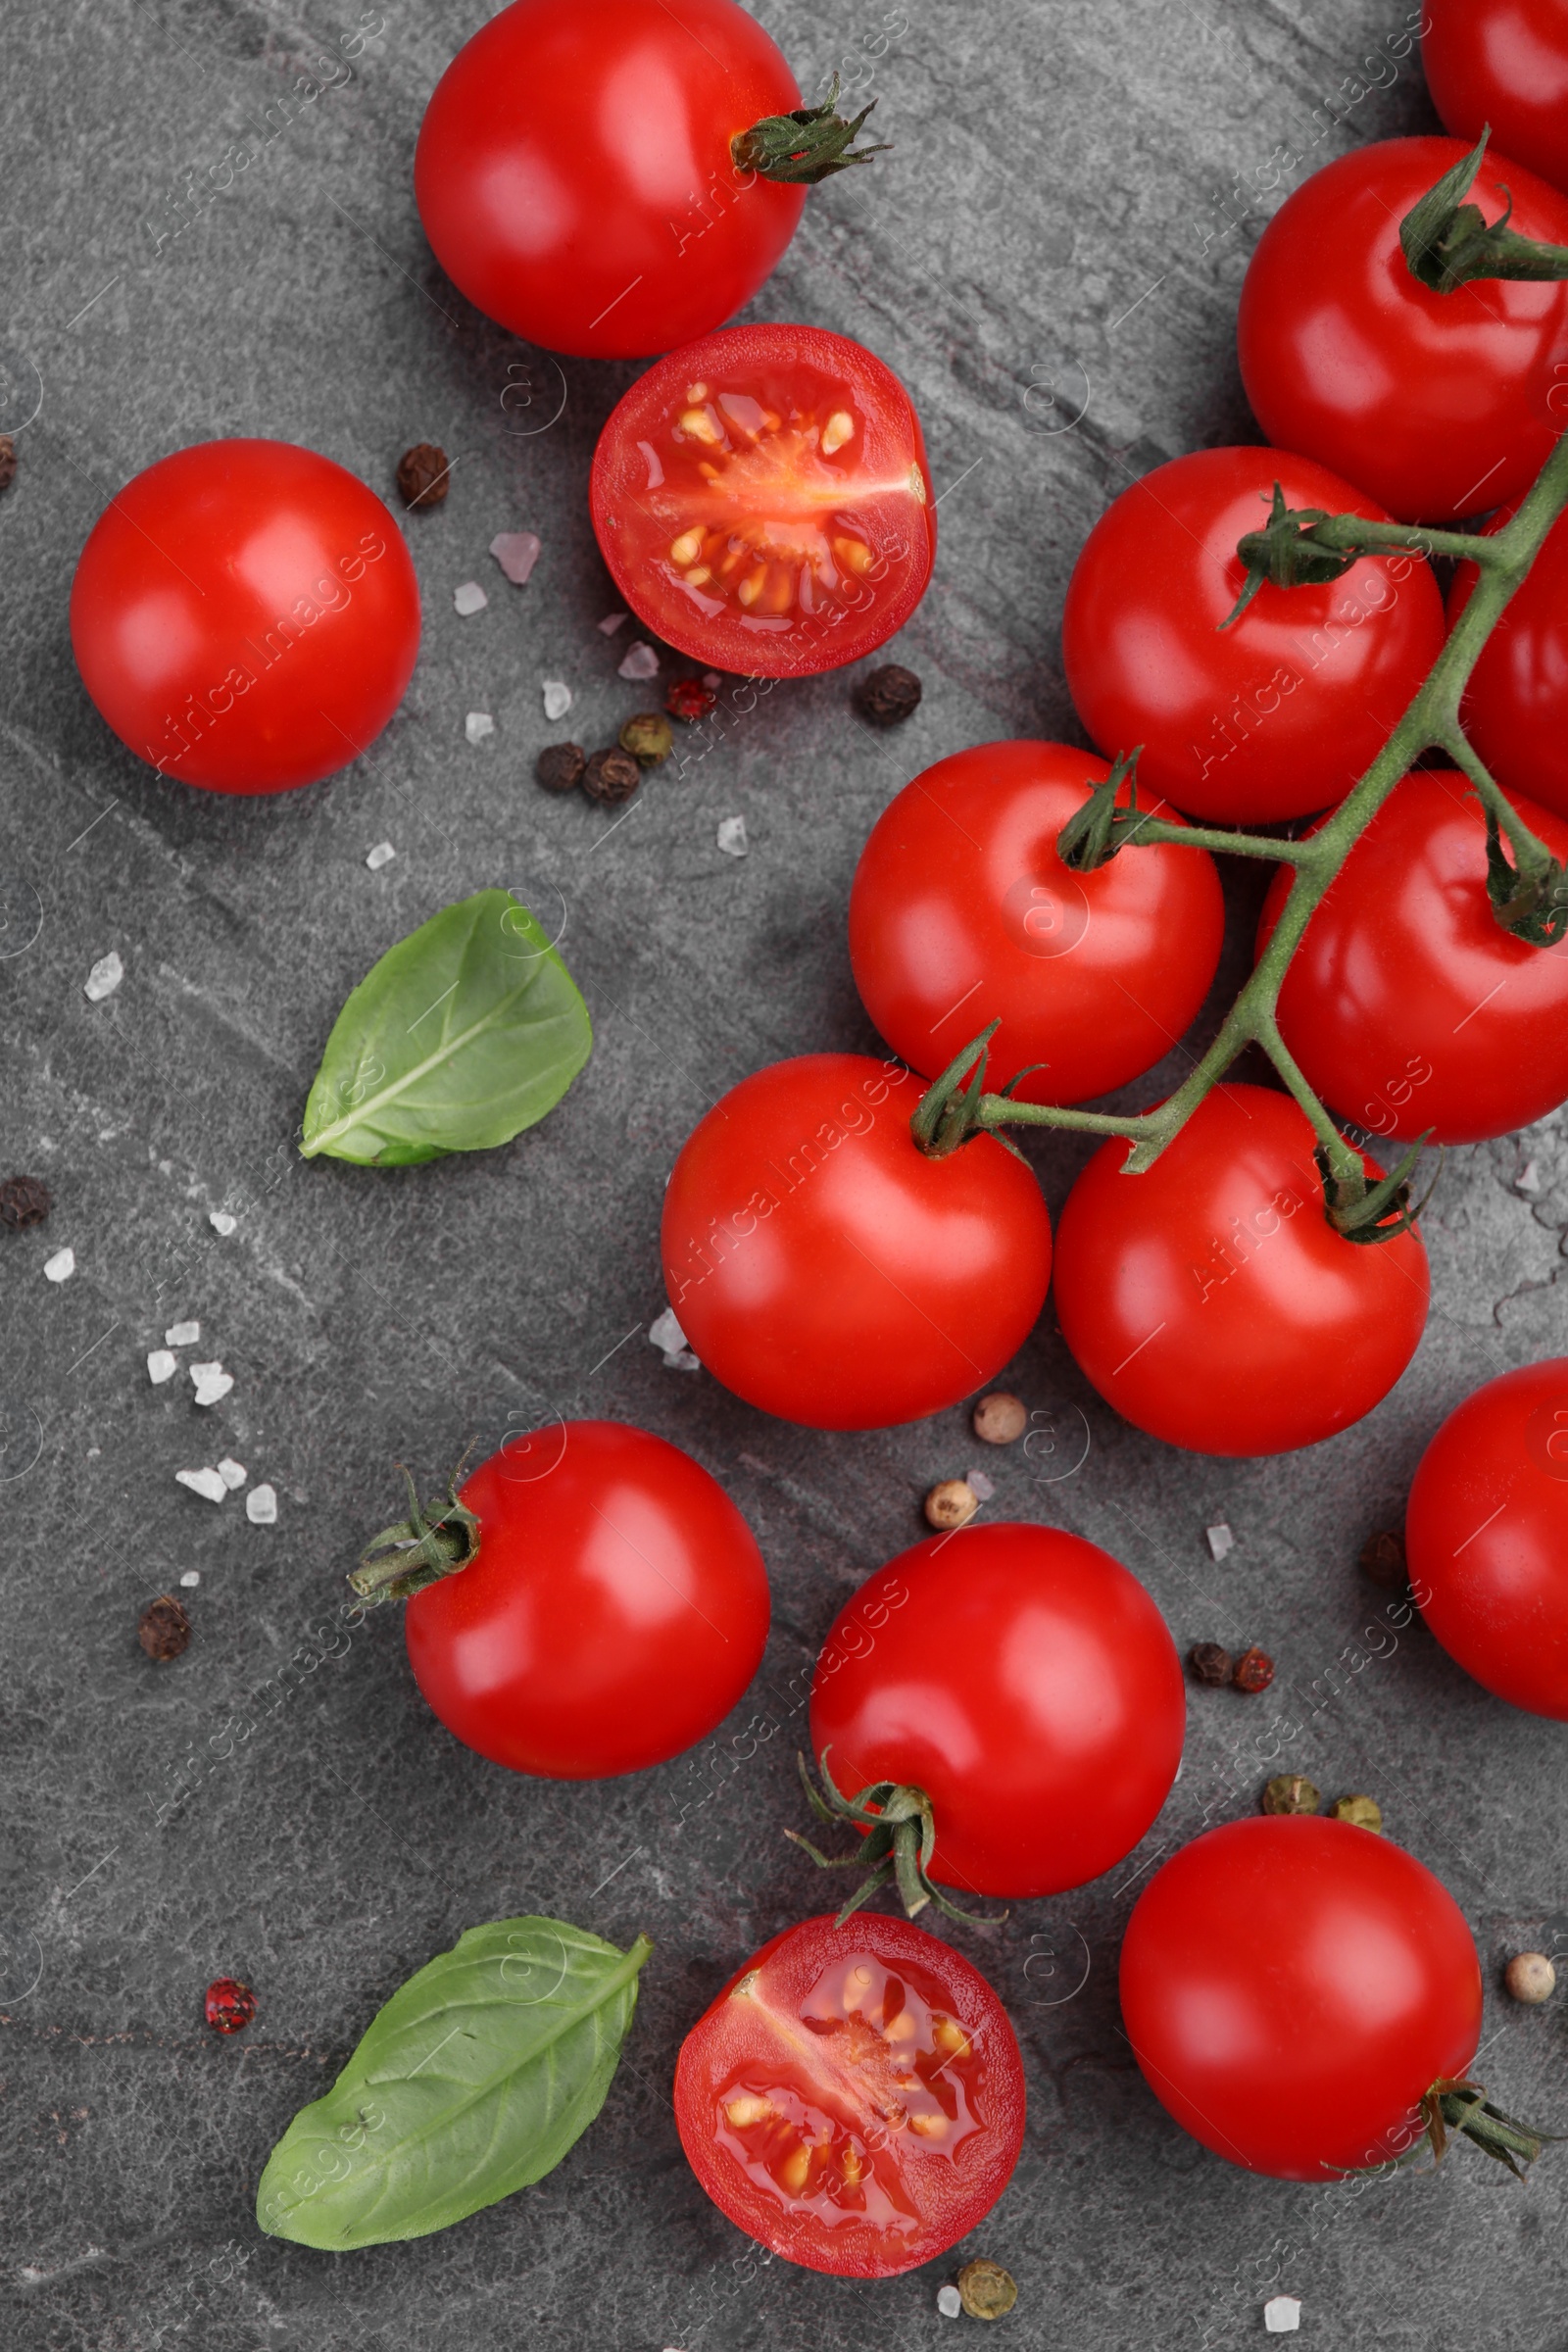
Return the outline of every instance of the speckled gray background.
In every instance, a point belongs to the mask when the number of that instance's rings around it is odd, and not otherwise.
[[[585,519],[593,438],[634,368],[539,361],[478,318],[433,266],[416,221],[409,166],[422,103],[482,0],[382,0],[352,75],[264,147],[261,113],[316,56],[353,47],[357,14],[283,0],[75,0],[9,13],[3,94],[5,394],[23,464],[1,506],[4,1160],[47,1175],[58,1204],[44,1232],[0,1238],[4,1313],[0,2341],[94,2352],[510,2352],[521,2342],[604,2352],[894,2352],[946,2340],[934,2294],[953,2263],[861,2290],[747,2255],[680,2160],[667,2094],[680,2035],[739,1957],[823,1898],[788,1845],[799,1678],[846,1592],[916,1533],[920,1492],[977,1456],[961,1414],[885,1436],[818,1437],[765,1420],[650,1348],[661,1183],[705,1102],[758,1063],[807,1048],[869,1046],[844,950],[844,897],[859,843],[889,795],[939,754],[1006,733],[1072,734],[1056,638],[1067,569],[1089,523],[1130,475],[1188,447],[1250,436],[1231,346],[1236,288],[1261,220],[1315,161],[1431,120],[1396,0],[1212,0],[760,6],[808,91],[835,65],[875,95],[895,155],[823,190],[757,310],[860,337],[904,376],[924,417],[944,534],[934,585],[897,650],[927,681],[914,724],[878,739],[852,719],[844,675],[783,688],[727,718],[685,777],[657,776],[622,824],[533,787],[542,676],[566,677],[590,744],[645,701],[595,623],[615,605]],[[1185,1775],[1146,1847],[1108,1881],[965,1941],[1008,2000],[1029,2064],[1029,2139],[1013,2184],[973,2242],[1019,2278],[1008,2343],[1168,2350],[1260,2339],[1267,2292],[1300,2296],[1303,2343],[1560,2347],[1567,2152],[1549,2152],[1527,2188],[1462,2153],[1438,2177],[1316,2192],[1246,2179],[1184,2138],[1145,2091],[1117,2027],[1113,1952],[1141,1872],[1203,1821],[1250,1808],[1275,1751],[1331,1789],[1365,1788],[1464,1904],[1489,1968],[1485,2079],[1511,2108],[1568,2123],[1562,2018],[1497,1998],[1498,1955],[1563,1931],[1563,1733],[1490,1701],[1415,1632],[1394,1638],[1353,1563],[1444,1411],[1486,1375],[1558,1347],[1568,1140],[1559,1125],[1450,1157],[1428,1226],[1436,1304],[1415,1367],[1370,1421],[1314,1453],[1249,1467],[1177,1456],[1120,1427],[1085,1389],[1046,1317],[1012,1378],[1090,1440],[1044,1463],[998,1455],[991,1510],[1065,1524],[1110,1546],[1150,1583],[1179,1639],[1259,1640],[1281,1664],[1266,1698],[1194,1692]],[[274,1702],[257,1695],[337,1604],[358,1536],[386,1516],[395,1454],[438,1472],[462,1446],[557,1406],[628,1417],[679,1441],[717,1473],[753,1520],[771,1567],[777,1616],[762,1682],[709,1751],[597,1791],[514,1780],[457,1746],[416,1696],[390,1615]],[[111,738],[77,684],[66,625],[74,561],[109,492],[165,452],[220,433],[272,433],[319,447],[386,494],[398,451],[429,436],[458,458],[448,504],[406,524],[425,598],[425,644],[406,705],[372,754],[326,787],[253,805],[159,784]],[[328,2259],[258,2235],[252,2198],[267,2150],[400,1980],[474,1921],[531,1908],[658,1944],[624,2065],[600,2123],[542,2185],[431,2240]],[[340,999],[381,950],[455,896],[510,882],[552,917],[596,1019],[597,1054],[563,1107],[510,1150],[394,1175],[300,1163],[292,1145],[307,1087]],[[186,1314],[236,1380],[215,1414],[146,1380],[144,1352]],[[270,1530],[178,1489],[172,1472],[230,1450],[282,1498]],[[144,1601],[193,1565],[195,1641],[178,1665],[154,1670],[133,1639]],[[232,1969],[260,1992],[251,2033],[222,2042],[199,2022],[204,1984]],[[177,235],[171,201],[235,145],[255,160]],[[517,526],[545,542],[532,583],[512,591],[484,551]],[[1054,1209],[1083,1153],[1065,1141],[1037,1151]],[[125,981],[95,1006],[81,983],[112,947]],[[718,820],[745,814],[750,857],[717,853]],[[476,575],[490,609],[460,620],[451,591]],[[56,1289],[40,1267],[67,1243],[78,1271]],[[1215,1565],[1203,1530],[1224,1519],[1238,1540]],[[468,710],[495,713],[490,742],[464,741]]]

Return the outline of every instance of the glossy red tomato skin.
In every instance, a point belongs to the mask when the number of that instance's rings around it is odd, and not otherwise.
[[[408,1653],[418,1687],[438,1717],[466,1746],[514,1771],[556,1780],[594,1780],[649,1768],[680,1753],[714,1730],[751,1682],[766,1644],[770,1605],[765,1568],[746,1520],[710,1474],[678,1448],[648,1433],[611,1421],[559,1423],[500,1451],[469,1476],[459,1493],[482,1522],[477,1559],[415,1595],[404,1611]]]
[[[1422,62],[1432,101],[1446,129],[1469,147],[1487,126],[1502,151],[1559,189],[1568,185],[1568,19],[1557,0],[1426,0],[1421,40]]]
[[[627,606],[654,631],[692,660],[752,676],[774,678],[816,674],[858,661],[885,642],[908,619],[926,590],[935,557],[937,516],[920,423],[905,386],[871,352],[848,338],[803,324],[758,324],[727,328],[670,353],[639,378],[611,415],[597,443],[590,484],[591,514],[600,550]],[[845,477],[845,509],[874,560],[868,574],[816,597],[812,609],[776,615],[707,610],[708,592],[688,589],[668,559],[672,543],[695,518],[688,493],[677,497],[664,478],[669,427],[689,404],[687,388],[699,382],[736,390],[787,413],[792,386],[804,397],[834,386],[857,417],[856,438],[829,462]]]
[[[705,2191],[728,2218],[782,2258],[832,2276],[868,2278],[895,2277],[944,2252],[983,2219],[1005,2188],[1022,2146],[1026,2089],[1017,2040],[1003,2005],[984,1978],[955,1948],[902,1918],[862,1910],[839,1928],[830,1914],[809,1919],[774,1936],[735,1974],[686,2036],[677,2062],[674,2104],[683,2149]],[[842,2085],[813,2080],[808,2061],[835,2035],[804,2022],[802,2011],[846,1973],[847,1963],[912,1988],[911,2012],[921,2004],[962,2027],[972,2046],[971,2112],[982,2119],[950,2156],[908,2129],[865,2135],[877,2155],[897,2165],[910,2207],[903,2225],[848,2213],[829,2221],[824,2199],[794,2200],[760,2181],[724,2138],[721,2102],[735,2090],[780,2077],[816,2094],[811,2103],[836,2127],[853,2118],[859,2138],[861,2123]]]
[[[1206,853],[1157,844],[1080,877],[1061,863],[1054,845],[1061,827],[1108,773],[1105,762],[1060,743],[1009,741],[976,747],[939,761],[914,779],[884,810],[859,857],[850,899],[850,955],[861,1000],[884,1038],[912,1067],[937,1076],[968,1038],[998,1016],[986,1082],[999,1089],[1029,1064],[1045,1063],[1016,1089],[1024,1101],[1071,1103],[1111,1090],[1154,1065],[1188,1027],[1200,1007],[1217,967],[1223,934],[1223,902],[1216,868]]]
[[[998,1521],[918,1543],[866,1582],[839,1614],[818,1658],[811,1695],[811,1742],[837,1788],[848,1796],[882,1779],[922,1788],[932,1797],[938,1834],[931,1874],[946,1885],[977,1894],[1014,1899],[1047,1896],[1085,1885],[1125,1858],[1154,1822],[1180,1764],[1185,1725],[1185,1682],[1171,1636],[1149,1592],[1113,1555],[1064,1530]]]
[[[1561,284],[1487,279],[1439,296],[1410,275],[1398,244],[1399,222],[1414,205],[1468,150],[1468,142],[1422,136],[1363,146],[1324,167],[1291,195],[1265,227],[1243,282],[1238,328],[1242,376],[1250,406],[1269,439],[1341,471],[1399,519],[1446,523],[1521,495],[1539,471],[1562,425],[1551,404],[1558,361],[1568,352],[1568,295]],[[1568,242],[1568,198],[1494,150],[1484,163],[1469,199],[1494,221],[1512,197],[1514,229],[1554,245]]]
[[[1568,819],[1568,524],[1560,517],[1548,534],[1525,579],[1508,602],[1482,648],[1461,701],[1461,722],[1489,770],[1512,793],[1523,793]],[[1449,622],[1456,620],[1474,586],[1477,568],[1468,562],[1458,566],[1448,599]],[[1516,508],[1508,505],[1487,522],[1489,536],[1511,520]]]
[[[1377,1245],[1351,1243],[1328,1225],[1305,1114],[1284,1094],[1249,1085],[1224,1085],[1209,1095],[1149,1171],[1123,1176],[1127,1146],[1118,1138],[1104,1145],[1079,1176],[1060,1215],[1056,1245],[1054,1299],[1063,1339],[1087,1377],[1116,1411],[1151,1435],[1191,1450],[1233,1458],[1272,1454],[1318,1443],[1358,1421],[1392,1390],[1415,1352],[1426,1318],[1430,1280],[1424,1245],[1413,1232]]]
[[[399,705],[415,664],[421,631],[417,583],[406,546],[385,505],[348,471],[312,451],[272,440],[235,439],[201,443],[156,463],[126,484],[96,523],[78,560],[71,597],[72,647],[88,693],[113,731],[162,775],[220,792],[255,796],[319,781],[350,763],[379,734]]]
[[[1513,1132],[1544,1116],[1568,1097],[1568,940],[1546,950],[1516,939],[1495,921],[1488,896],[1486,830],[1480,806],[1457,770],[1420,770],[1403,779],[1361,836],[1307,926],[1285,976],[1277,1010],[1283,1038],[1318,1095],[1339,1114],[1384,1137],[1408,1141],[1431,1129],[1436,1143],[1461,1146]],[[1517,811],[1556,857],[1568,860],[1568,822],[1515,794]],[[1260,954],[1286,902],[1291,875],[1282,867],[1265,902],[1257,942]]]
[[[734,0],[683,0],[678,12],[649,8],[644,0],[515,0],[470,37],[439,81],[422,121],[415,161],[415,191],[424,229],[442,267],[478,309],[517,335],[563,354],[596,358],[644,358],[710,332],[746,303],[768,276],[796,231],[807,190],[736,172],[729,142],[760,120],[801,107],[799,87],[775,43]]]
[[[1033,1174],[989,1136],[936,1160],[919,1152],[907,1129],[923,1086],[909,1071],[862,1055],[808,1054],[772,1065],[740,1082],[702,1121],[682,1149],[665,1194],[661,1245],[667,1295],[694,1352],[721,1383],[763,1411],[814,1428],[876,1429],[924,1418],[981,1388],[1022,1345],[1044,1302],[1051,1266],[1050,1219]]]
[[[1457,1662],[1492,1693],[1524,1711],[1568,1722],[1568,1357],[1556,1357],[1509,1371],[1479,1388],[1439,1427],[1418,1466],[1408,1503],[1405,1536],[1413,1589],[1430,1631]]]
[[[1478,2047],[1483,1986],[1474,1939],[1452,1896],[1423,1865],[1384,1837],[1332,1819],[1285,1816],[1243,1820],[1209,1831],[1180,1850],[1152,1879],[1131,1914],[1120,1959],[1120,1998],[1128,2036],[1151,2089],[1185,2131],[1231,2163],[1279,2180],[1325,2182],[1341,2172],[1385,2163],[1414,2144],[1419,2129],[1418,2103],[1433,2082],[1464,2077]]]
[[[1291,506],[1388,518],[1363,490],[1307,459],[1248,446],[1195,452],[1161,466],[1120,494],[1091,531],[1069,582],[1063,616],[1063,658],[1068,686],[1086,729],[1107,757],[1142,744],[1139,784],[1198,818],[1255,825],[1304,814],[1341,801],[1381,748],[1443,648],[1443,602],[1428,565],[1404,557],[1369,559],[1337,583],[1283,589],[1264,584],[1240,618],[1222,629],[1247,581],[1236,548],[1243,533],[1262,526],[1276,480]]]

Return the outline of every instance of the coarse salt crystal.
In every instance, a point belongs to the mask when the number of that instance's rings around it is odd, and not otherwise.
[[[220,1236],[225,1238],[232,1234],[237,1228],[237,1218],[230,1213],[222,1210],[214,1210],[209,1213],[209,1222]]]
[[[1538,1195],[1542,1190],[1538,1160],[1531,1159],[1515,1180],[1515,1189],[1523,1194]]]
[[[456,611],[462,616],[471,616],[487,607],[489,598],[482,586],[475,581],[470,580],[460,585],[454,592],[453,600]]]
[[[469,711],[466,716],[465,729],[467,742],[475,746],[496,732],[495,721],[491,713],[480,711]]]
[[[648,1335],[650,1343],[667,1354],[686,1348],[686,1337],[673,1310],[666,1307],[649,1326]]]
[[[220,1370],[216,1375],[197,1384],[194,1400],[198,1406],[210,1406],[221,1400],[234,1387],[234,1377]]]
[[[174,1323],[165,1331],[165,1344],[169,1348],[177,1348],[199,1343],[201,1335],[201,1324],[194,1319]]]
[[[962,2308],[960,2293],[956,2286],[950,2283],[939,2287],[937,2295],[937,2308],[940,2314],[947,2318],[956,2318],[960,2316]]]
[[[231,1492],[244,1486],[248,1476],[246,1468],[231,1457],[224,1457],[217,1467],[226,1489]]]
[[[667,1352],[662,1358],[665,1369],[675,1369],[684,1372],[699,1372],[702,1368],[700,1360],[688,1348]]]
[[[721,686],[723,682],[721,675],[715,671],[710,670],[703,674],[703,684],[710,691],[716,692]]]
[[[570,689],[563,680],[543,680],[542,684],[543,706],[546,718],[553,721],[563,717],[571,707],[573,697]]]
[[[499,533],[491,542],[489,550],[510,582],[518,586],[525,585],[541,552],[542,544],[538,536],[531,532]]]
[[[617,675],[629,681],[641,681],[651,679],[657,675],[660,665],[658,655],[651,646],[640,640],[629,646],[618,666]]]
[[[1205,1530],[1212,1557],[1216,1562],[1223,1559],[1235,1545],[1234,1534],[1228,1524],[1220,1523]]]
[[[720,820],[716,837],[718,849],[725,854],[737,858],[746,857],[749,848],[744,816],[737,815]]]
[[[975,1469],[964,1472],[964,1480],[976,1496],[982,1501],[992,1499],[996,1493],[995,1483],[984,1470]]]
[[[199,1385],[202,1381],[222,1374],[223,1367],[220,1361],[215,1360],[208,1363],[194,1364],[189,1367],[190,1375],[194,1383]]]
[[[366,856],[365,862],[369,871],[374,872],[393,860],[397,854],[393,845],[386,840],[374,846]]]
[[[166,1348],[151,1350],[146,1357],[149,1378],[153,1385],[162,1385],[172,1378],[177,1368],[177,1361],[173,1353]]]
[[[275,1491],[270,1483],[263,1483],[254,1488],[246,1496],[246,1510],[248,1519],[254,1524],[273,1524],[277,1517],[277,1504]]]
[[[225,1498],[228,1490],[217,1468],[205,1467],[197,1470],[179,1470],[174,1474],[176,1482],[209,1501],[220,1503]]]
[[[201,1585],[201,1575],[199,1571],[192,1569],[182,1573],[179,1579],[181,1587],[191,1589]]]
[[[1299,2299],[1282,2294],[1271,2299],[1263,2306],[1264,2328],[1269,2332],[1292,2332],[1299,2329],[1301,2306]]]
[[[597,625],[600,631],[608,636],[612,635],[622,626],[630,615],[624,612],[617,612],[606,615]]]
[[[54,1284],[63,1283],[71,1277],[75,1267],[74,1251],[68,1246],[54,1253],[45,1263],[43,1269],[45,1278]]]
[[[90,1002],[99,1002],[111,995],[120,985],[123,977],[123,965],[118,953],[111,952],[92,965],[83,992]]]

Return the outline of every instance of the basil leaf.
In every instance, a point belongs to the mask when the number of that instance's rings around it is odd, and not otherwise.
[[[505,890],[485,890],[443,910],[384,955],[349,997],[334,1026],[306,1106],[301,1152],[308,1158],[323,1153],[363,1165],[405,1165],[504,1144],[545,1115],[564,1093],[592,1051],[592,1029],[586,1005],[564,963],[531,912]]]
[[[330,2091],[300,2111],[271,2153],[258,2189],[257,2220],[264,2231],[320,2250],[339,2251],[422,2235],[453,2224],[545,2176],[561,2161],[602,2108],[636,2003],[638,1975],[653,1946],[641,1936],[627,1952],[563,1922],[528,1916],[476,1927],[411,1978],[378,2012]]]

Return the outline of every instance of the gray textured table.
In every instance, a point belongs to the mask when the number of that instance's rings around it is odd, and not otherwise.
[[[47,1176],[58,1203],[43,1232],[0,1238],[5,1424],[0,2341],[20,2347],[370,2352],[911,2347],[946,2339],[934,2297],[951,2262],[868,2291],[753,2258],[681,2161],[667,2095],[680,2035],[739,1957],[823,1897],[779,1830],[797,1817],[790,1690],[849,1590],[918,1532],[918,1495],[977,1455],[961,1414],[881,1437],[820,1437],[769,1422],[650,1348],[662,1179],[704,1103],[760,1062],[808,1048],[870,1046],[844,949],[844,897],[859,843],[890,793],[939,754],[1004,734],[1073,734],[1056,650],[1063,585],[1085,528],[1129,476],[1185,448],[1250,436],[1231,344],[1237,284],[1266,209],[1318,159],[1431,120],[1397,4],[1127,0],[760,9],[809,90],[837,60],[870,79],[895,155],[821,191],[757,312],[854,334],[898,369],[920,407],[944,512],[935,584],[896,651],[927,681],[918,719],[882,739],[854,722],[841,674],[737,706],[686,778],[656,777],[619,828],[534,789],[542,676],[566,677],[590,744],[645,700],[595,624],[614,604],[585,518],[594,435],[634,368],[529,359],[455,296],[420,238],[409,178],[419,110],[479,0],[381,0],[353,74],[264,146],[257,121],[290,78],[360,19],[277,0],[115,0],[10,14],[4,98],[6,393],[23,466],[0,507],[4,604],[4,1161]],[[1370,1421],[1308,1456],[1235,1466],[1161,1451],[1100,1407],[1045,1319],[1011,1375],[1031,1404],[1082,1407],[1091,1442],[1070,1476],[1001,1454],[992,1511],[1063,1523],[1109,1546],[1150,1583],[1179,1639],[1259,1640],[1281,1664],[1265,1698],[1193,1692],[1185,1774],[1146,1847],[1109,1880],[965,1942],[1010,2003],[1029,2066],[1029,2137],[1014,2182],[974,2242],[1019,2278],[1007,2342],[1102,2348],[1244,2344],[1276,2286],[1301,2297],[1303,2342],[1560,2347],[1567,2152],[1550,2150],[1527,2188],[1462,2153],[1438,2176],[1314,2192],[1244,2178],[1181,2135],[1145,2090],[1117,2028],[1113,1953],[1139,1876],[1171,1841],[1254,1803],[1273,1724],[1304,1722],[1288,1756],[1329,1788],[1366,1788],[1467,1910],[1490,1975],[1484,2077],[1510,2108],[1568,2122],[1561,2005],[1526,2013],[1496,1994],[1498,1956],[1563,1931],[1563,1733],[1492,1702],[1414,1630],[1391,1644],[1354,1561],[1444,1410],[1491,1372],[1560,1347],[1568,1142],[1559,1123],[1450,1158],[1427,1224],[1436,1304],[1416,1365]],[[719,1475],[760,1533],[776,1593],[763,1701],[778,1729],[747,1755],[750,1699],[710,1751],[596,1791],[515,1780],[458,1747],[419,1701],[390,1614],[233,1736],[325,1610],[408,1450],[427,1471],[557,1404],[632,1419],[679,1441]],[[328,786],[250,805],[159,784],[110,737],[77,685],[66,626],[74,557],[109,492],[171,448],[224,432],[298,438],[388,492],[396,454],[429,436],[459,459],[448,504],[407,524],[425,598],[425,645],[406,706],[374,752]],[[430,2240],[328,2259],[258,2235],[253,2191],[270,2143],[401,1979],[474,1921],[535,1908],[658,1943],[626,2059],[601,2122],[542,2185]],[[380,951],[451,898],[496,882],[553,910],[599,1031],[596,1057],[563,1107],[510,1150],[381,1177],[294,1155],[303,1098],[339,1001]],[[143,1354],[187,1314],[237,1380],[215,1417],[147,1379]],[[272,1529],[179,1490],[172,1472],[227,1448],[281,1497]],[[134,1641],[143,1603],[193,1566],[195,1641],[176,1666],[153,1669]],[[227,1970],[258,1987],[257,2023],[230,2042],[201,2025],[202,1987]],[[256,160],[176,237],[172,198],[235,143]],[[484,552],[501,528],[543,537],[533,582],[509,590]],[[1036,1149],[1054,1208],[1083,1154],[1064,1140]],[[81,984],[111,948],[126,977],[102,1004]],[[718,854],[718,820],[745,814],[751,855]],[[490,609],[459,619],[451,591],[477,574]],[[1239,968],[1253,903],[1237,898],[1228,977]],[[65,1244],[78,1270],[55,1288],[40,1268]],[[1216,1565],[1203,1529],[1225,1520],[1238,1540]]]

